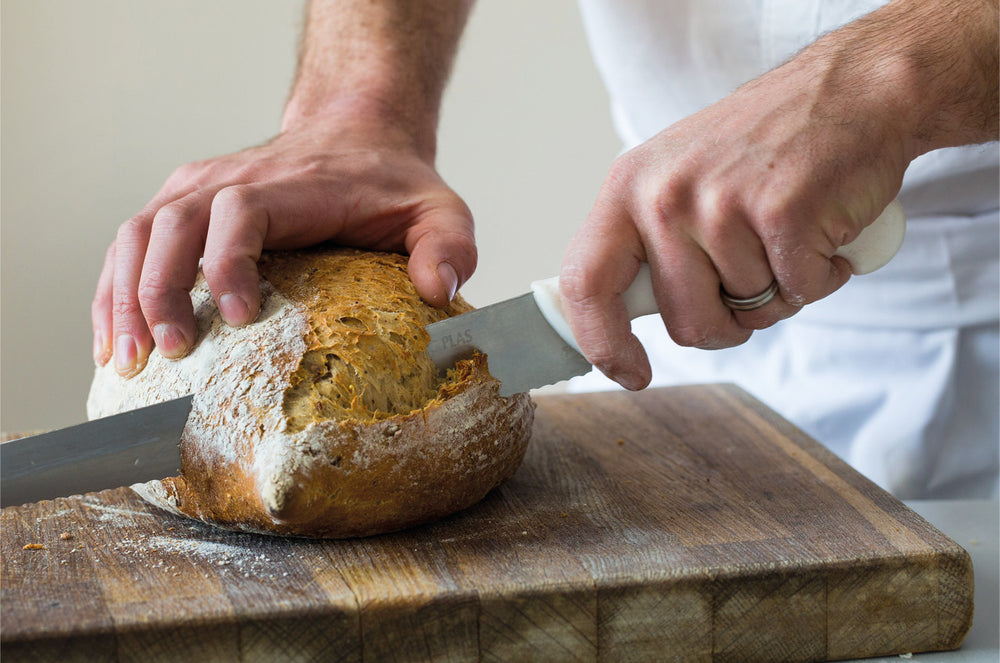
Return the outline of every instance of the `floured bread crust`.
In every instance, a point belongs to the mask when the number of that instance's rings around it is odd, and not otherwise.
[[[154,352],[140,375],[127,380],[117,375],[110,364],[97,368],[88,401],[88,415],[94,419],[194,392],[193,408],[181,441],[182,475],[131,487],[149,502],[170,511],[231,529],[312,537],[363,536],[405,528],[437,519],[472,505],[514,474],[521,462],[530,436],[534,408],[526,393],[503,399],[482,355],[461,362],[442,380],[425,350],[429,339],[423,325],[472,309],[459,297],[445,310],[430,307],[419,298],[407,274],[405,258],[397,255],[331,248],[265,254],[260,263],[262,300],[261,316],[251,325],[236,329],[223,324],[202,277],[191,292],[198,323],[198,344],[186,358],[172,362]]]

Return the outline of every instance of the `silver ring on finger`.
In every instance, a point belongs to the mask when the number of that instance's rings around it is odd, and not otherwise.
[[[773,280],[766,290],[754,296],[747,298],[737,298],[732,296],[720,287],[720,292],[723,303],[729,308],[734,311],[752,311],[761,308],[770,302],[779,291],[779,286],[777,280]]]

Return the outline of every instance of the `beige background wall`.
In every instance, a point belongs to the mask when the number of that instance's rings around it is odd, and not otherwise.
[[[269,138],[275,133],[293,72],[302,14],[302,1],[246,0],[173,0],[164,3],[127,0],[2,0],[2,98],[0,157],[0,427],[9,431],[59,427],[81,421],[92,369],[89,305],[104,253],[119,223],[135,213],[155,192],[174,168],[185,162],[234,151]],[[438,167],[452,186],[464,196],[475,214],[481,254],[479,271],[463,292],[474,303],[481,305],[523,292],[531,280],[556,274],[566,241],[587,212],[617,146],[608,118],[607,101],[587,50],[573,0],[480,0],[465,36],[443,112]]]

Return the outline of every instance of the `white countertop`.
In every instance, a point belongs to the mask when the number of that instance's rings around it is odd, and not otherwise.
[[[911,660],[927,663],[997,663],[1000,659],[1000,575],[1000,552],[997,547],[1000,536],[1000,509],[997,501],[981,500],[958,500],[954,501],[908,501],[906,504],[967,551],[973,561],[975,580],[975,610],[973,624],[961,648],[956,651],[913,654]],[[886,658],[863,659],[867,661],[883,661],[897,663],[905,657],[895,656]]]

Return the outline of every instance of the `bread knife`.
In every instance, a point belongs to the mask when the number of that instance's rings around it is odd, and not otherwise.
[[[134,484],[179,475],[181,464],[179,442],[191,409],[193,394],[58,430],[22,438],[0,444],[0,507],[4,507]]]
[[[439,371],[445,371],[476,351],[486,354],[490,373],[501,382],[500,396],[509,396],[590,372],[591,365],[583,356],[573,336],[561,304],[558,277],[532,282],[531,292],[425,326],[430,336],[428,351]],[[905,232],[905,218],[901,204],[895,199],[854,241],[838,249],[835,254],[847,259],[855,275],[866,274],[882,267],[895,255],[902,243]],[[630,320],[658,312],[654,296],[648,264],[643,264],[633,282],[623,295]]]

